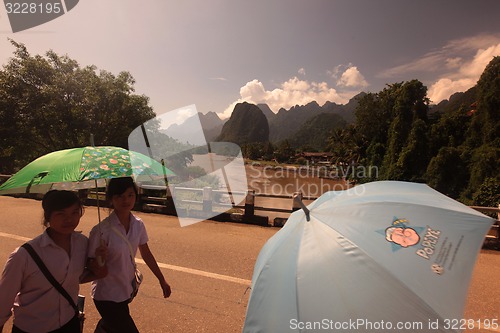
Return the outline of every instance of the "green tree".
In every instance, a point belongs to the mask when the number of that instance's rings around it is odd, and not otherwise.
[[[377,94],[369,93],[359,99],[359,103],[355,111],[356,120],[355,124],[357,131],[363,135],[369,143],[385,143],[387,140],[387,135],[389,128],[391,116],[390,113],[392,109],[389,89],[386,89]]]
[[[263,152],[262,158],[265,160],[273,160],[274,158],[274,156],[275,148],[271,142],[265,142],[267,143],[263,143],[262,150],[262,154]]]
[[[500,181],[500,167],[499,163],[500,159],[500,148],[497,148],[490,145],[484,145],[472,151],[472,155],[469,166],[470,176],[465,196],[470,199],[475,191],[481,186],[486,179],[491,178]]]
[[[355,111],[356,119],[354,126],[362,144],[357,150],[360,156],[360,161],[367,166],[375,166],[380,167],[380,176],[385,179],[416,180],[421,178],[429,160],[428,146],[429,142],[428,131],[428,120],[427,116],[429,101],[426,95],[427,89],[418,79],[406,82],[396,83],[388,86],[378,93],[367,94],[359,99],[359,103]],[[338,145],[336,150],[345,150],[344,145]]]
[[[419,80],[414,80],[395,86],[393,95],[395,100],[392,112],[391,112],[393,119],[389,128],[387,144],[387,149],[382,167],[382,173],[384,178],[390,179],[403,180],[409,176],[403,169],[401,163],[398,163],[399,157],[403,150],[408,144],[408,138],[412,129],[414,121],[419,120],[423,122],[427,121],[427,114],[429,101],[426,95],[427,89]]]
[[[473,204],[478,206],[493,207],[497,207],[500,203],[500,183],[498,178],[486,178],[478,189],[473,196]],[[495,218],[497,214],[494,214]]]
[[[466,135],[470,122],[470,118],[467,114],[469,107],[462,104],[458,109],[442,115],[436,123],[432,125],[430,135],[432,139],[430,142],[430,153],[433,155],[437,154],[440,148],[444,146],[455,147],[461,146],[466,140]]]
[[[473,197],[478,195],[478,191],[484,191],[484,184],[488,181],[488,188],[496,188],[496,185],[491,185],[495,182],[500,184],[500,142],[500,111],[500,57],[496,56],[489,63],[482,74],[477,84],[477,111],[472,115],[464,146],[471,151],[472,156],[468,167],[470,171],[470,178],[466,188],[462,196],[463,200],[475,200]]]
[[[366,157],[364,158],[364,162],[367,167],[376,166],[378,167],[382,165],[386,149],[385,147],[385,143],[376,142],[372,142],[368,147],[366,150]]]
[[[471,147],[475,148],[485,144],[489,144],[496,147],[500,147],[500,117],[500,56],[496,56],[489,63],[483,72],[477,84],[478,96],[477,110],[472,117],[472,122],[468,132],[468,139],[467,144]]]
[[[467,162],[463,155],[462,149],[451,147],[442,147],[436,156],[432,158],[428,166],[425,178],[429,186],[451,197],[458,197],[467,182],[468,177]]]
[[[291,145],[290,144],[288,140],[284,140],[277,144],[275,155],[276,160],[280,163],[283,163],[291,160],[295,155],[295,151]]]
[[[55,150],[90,145],[90,134],[94,134],[96,145],[112,145],[127,148],[127,138],[132,130],[155,115],[146,96],[134,94],[134,80],[129,72],[121,72],[116,76],[106,71],[98,71],[95,66],[80,67],[76,60],[49,51],[43,56],[38,55],[32,56],[24,45],[11,40],[12,44],[15,48],[14,55],[0,71],[0,135],[1,139],[0,158],[2,162],[1,172],[12,172],[39,156]]]
[[[262,144],[260,143],[246,143],[248,144],[244,144],[241,146],[242,152],[243,157],[251,160],[255,160],[261,158],[263,154],[262,148]]]
[[[344,128],[337,128],[331,131],[331,135],[328,140],[327,150],[333,153],[333,161],[337,164],[341,162],[344,163],[351,163],[358,164],[360,161],[363,154],[363,149],[366,145],[366,140],[358,131],[356,127],[351,125]]]
[[[428,130],[427,124],[422,119],[418,119],[413,123],[411,131],[406,144],[398,158],[397,163],[397,167],[400,171],[400,180],[417,181],[422,181],[426,169],[429,162],[429,156],[428,147],[429,145]]]

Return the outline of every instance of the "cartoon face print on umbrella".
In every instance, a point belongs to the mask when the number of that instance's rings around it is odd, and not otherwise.
[[[398,245],[404,248],[418,244],[420,240],[419,232],[420,232],[425,228],[419,228],[418,232],[415,228],[408,226],[410,222],[406,219],[399,219],[395,217],[391,226],[385,229],[386,240],[393,243]]]

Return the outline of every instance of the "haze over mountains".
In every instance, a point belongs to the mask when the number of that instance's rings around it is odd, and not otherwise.
[[[303,142],[295,136],[302,136],[302,133],[310,131],[311,126],[329,125],[333,128],[354,122],[354,111],[357,105],[357,99],[365,94],[361,93],[352,98],[347,104],[341,105],[327,101],[322,107],[316,102],[311,102],[306,105],[297,105],[287,110],[282,108],[275,114],[266,103],[256,105],[244,102],[236,105],[229,119],[223,120],[213,111],[206,114],[198,113],[198,117],[207,141],[224,141],[242,144],[256,142],[279,142],[285,140],[289,140],[293,143]],[[172,124],[164,133],[185,142],[189,142],[190,134],[194,126],[198,126],[198,120],[196,116],[192,116],[182,124]],[[320,116],[324,114],[334,115],[336,116]]]
[[[178,140],[184,143],[192,142],[193,132],[201,126],[205,135],[205,137],[208,142],[212,141],[219,136],[225,122],[219,118],[219,116],[214,112],[209,112],[206,114],[198,113],[198,116],[194,115],[188,118],[181,124],[173,124],[166,129],[161,131],[169,136]]]

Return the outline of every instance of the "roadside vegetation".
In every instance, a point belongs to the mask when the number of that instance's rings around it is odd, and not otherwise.
[[[334,115],[321,115],[300,132],[300,137],[274,142],[244,143],[241,147],[245,159],[267,165],[283,164],[305,165],[309,162],[297,153],[311,151],[329,152],[332,157],[329,162],[332,167],[351,166],[377,167],[377,175],[348,175],[357,183],[387,179],[427,183],[439,191],[468,205],[497,206],[500,199],[500,57],[495,57],[488,65],[475,86],[468,91],[454,96],[448,101],[432,106],[427,96],[427,88],[418,80],[389,84],[381,92],[361,94],[356,108],[354,122],[348,123]],[[12,174],[34,159],[52,151],[90,145],[90,134],[94,135],[95,145],[109,145],[127,148],[127,138],[132,130],[156,116],[147,96],[136,94],[134,90],[135,80],[129,72],[124,71],[116,75],[92,66],[81,67],[76,60],[49,51],[43,56],[30,54],[24,45],[10,40],[15,49],[12,59],[0,69],[0,174]],[[169,167],[180,174],[193,157],[188,152],[178,166],[169,161]],[[163,134],[154,125],[147,129],[153,135],[164,135],[165,148],[179,143]]]

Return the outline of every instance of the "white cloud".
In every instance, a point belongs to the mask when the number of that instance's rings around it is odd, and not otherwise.
[[[264,100],[266,97],[267,92],[266,91],[263,84],[259,81],[255,79],[246,83],[246,85],[240,88],[240,95],[243,100],[258,100],[256,101]]]
[[[444,75],[436,82],[431,85],[428,92],[428,96],[433,103],[438,103],[444,99],[448,99],[453,93],[459,92],[463,92],[474,86],[487,65],[491,61],[494,56],[500,56],[500,43],[487,48],[478,50],[472,60],[460,62],[455,71],[447,73]]]
[[[408,63],[391,68],[379,74],[381,78],[402,80],[407,79],[411,74],[411,78],[425,72],[427,76],[432,75],[435,79],[429,79],[425,84],[429,87],[428,96],[434,103],[438,103],[444,99],[448,99],[451,94],[465,91],[474,86],[487,65],[494,56],[500,55],[500,34],[483,34],[474,36],[450,41],[445,45],[439,49],[428,53],[420,58]]]
[[[340,104],[344,104],[363,89],[369,85],[365,78],[353,64],[349,63],[348,65],[338,65],[332,70],[327,72],[328,75],[336,80],[337,85],[344,89],[340,92],[334,88],[329,86],[327,82],[317,82],[300,79],[295,76],[280,84],[280,87],[273,90],[266,90],[262,82],[256,79],[248,82],[240,89],[240,98],[236,101],[230,104],[223,112],[218,115],[222,118],[226,118],[230,117],[235,105],[244,101],[255,104],[267,104],[275,113],[281,108],[289,109],[296,105],[305,105],[315,100],[320,106],[328,101]],[[301,67],[298,71],[299,74],[305,75],[305,69]]]
[[[490,61],[496,56],[500,56],[500,41],[495,45],[493,45],[485,49],[479,49],[474,57],[470,62],[466,63],[461,67],[458,75],[462,76],[463,75],[471,77],[475,77],[478,79]]]
[[[428,92],[428,96],[433,103],[438,103],[443,100],[449,98],[453,93],[465,91],[474,85],[476,81],[470,79],[466,79],[452,80],[448,78],[442,78],[435,83],[429,88]]]
[[[173,110],[163,113],[157,114],[157,118],[160,122],[160,129],[168,129],[172,125],[176,124],[179,125],[185,122],[189,118],[197,114],[196,105],[192,104],[192,105],[185,106],[178,109]]]
[[[325,82],[310,82],[294,77],[282,83],[279,88],[272,90],[266,90],[262,82],[255,79],[246,83],[240,90],[240,94],[241,98],[229,105],[222,114],[218,114],[222,118],[229,118],[236,104],[244,101],[255,104],[266,103],[272,110],[276,112],[281,108],[289,109],[296,105],[304,105],[315,100],[320,106],[329,101],[343,104],[360,91],[342,93],[331,87]]]
[[[464,60],[460,57],[457,57],[453,58],[448,58],[445,60],[446,64],[446,67],[449,69],[453,69],[458,68],[462,65],[463,61]]]
[[[356,66],[351,66],[345,70],[338,81],[337,80],[337,85],[341,87],[358,88],[364,88],[368,86],[369,85],[362,74],[361,74]]]
[[[377,75],[382,78],[392,78],[396,77],[405,76],[411,73],[426,71],[437,71],[441,69],[446,58],[440,53],[429,53],[423,57],[412,62],[391,68]]]
[[[290,79],[282,84],[282,87],[284,91],[295,91],[306,92],[310,90],[311,86],[309,82],[301,80],[296,77],[292,77],[294,78]]]
[[[230,118],[231,115],[236,105],[237,104],[245,101],[240,99],[234,102],[227,106],[223,113],[218,113],[219,118],[224,119]]]
[[[337,79],[339,78],[339,74],[345,66],[343,65],[338,65],[332,70],[328,70],[327,73],[329,76],[335,79]],[[352,66],[352,64],[349,64],[347,67],[347,68]]]
[[[460,65],[463,65],[464,59],[473,57],[478,51],[487,49],[500,43],[500,34],[483,34],[475,36],[450,41],[440,49],[430,52],[415,60],[409,63],[393,67],[382,72],[378,76],[382,78],[397,78],[402,76],[406,76],[410,73],[427,72],[434,72],[441,73],[445,70],[453,69]]]

